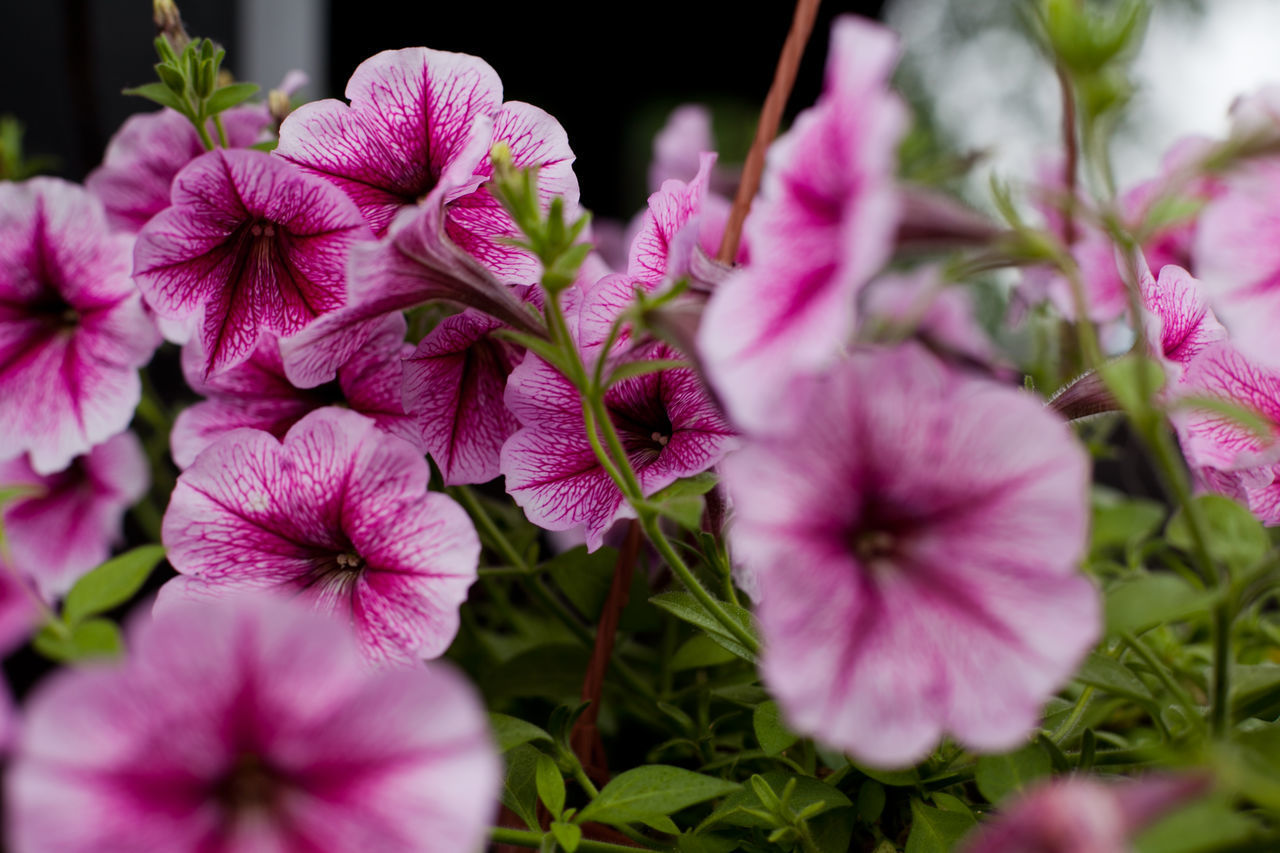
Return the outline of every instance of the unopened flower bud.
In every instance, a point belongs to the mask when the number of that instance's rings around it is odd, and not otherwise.
[[[268,92],[267,101],[268,110],[273,120],[278,125],[286,118],[293,109],[290,97],[287,93],[279,89],[273,89]]]
[[[177,54],[182,51],[190,41],[189,37],[183,25],[180,13],[174,0],[153,0],[153,17],[158,31],[168,42]]]

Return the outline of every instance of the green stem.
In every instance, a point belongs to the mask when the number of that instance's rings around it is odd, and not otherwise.
[[[215,145],[207,129],[204,125],[204,121],[201,119],[192,121],[198,134],[202,145],[206,151],[214,151]]]
[[[1064,743],[1073,733],[1080,722],[1095,691],[1094,686],[1085,686],[1068,716],[1050,735],[1051,740],[1060,745]]]
[[[733,637],[754,654],[759,654],[760,648],[758,640],[743,624],[727,612],[721,602],[713,597],[697,579],[672,546],[660,529],[654,514],[646,508],[640,511],[640,523],[648,537],[668,565],[705,609],[710,612]]]
[[[536,849],[542,845],[544,837],[548,837],[544,833],[500,827],[494,827],[490,833],[490,838],[496,844],[505,844]],[[635,853],[636,847],[586,839],[582,839],[579,844],[577,849],[586,853]]]
[[[532,574],[535,570],[518,551],[497,525],[471,489],[466,486],[449,487],[446,491],[461,503],[472,518],[482,529],[490,544],[511,566],[523,573]]]
[[[227,136],[220,114],[215,114],[212,119],[217,132],[220,146],[225,149],[230,147]]]

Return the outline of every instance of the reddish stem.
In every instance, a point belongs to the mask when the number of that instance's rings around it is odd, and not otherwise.
[[[1075,214],[1078,188],[1077,177],[1079,153],[1076,131],[1076,109],[1070,79],[1060,64],[1056,70],[1060,85],[1062,101],[1062,131],[1065,154],[1065,160],[1063,168],[1063,182],[1066,192],[1066,198],[1063,209],[1064,223],[1064,241],[1068,247],[1074,245],[1077,237]]]
[[[743,225],[759,186],[768,148],[777,134],[785,107],[793,87],[802,56],[815,22],[820,0],[797,0],[793,20],[776,67],[774,77],[763,106],[755,136],[744,165],[743,172],[716,259],[725,264],[732,264],[737,255]]]
[[[590,704],[576,722],[571,737],[571,744],[589,778],[600,784],[608,780],[608,770],[602,741],[596,724],[598,717],[605,676],[613,651],[615,637],[621,614],[627,603],[635,564],[641,543],[641,527],[633,519],[628,525],[623,545],[620,551],[610,589],[600,615],[591,658],[584,677],[581,699]]]

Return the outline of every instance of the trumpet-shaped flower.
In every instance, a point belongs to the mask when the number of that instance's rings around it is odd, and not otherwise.
[[[411,418],[405,412],[401,400],[402,360],[414,351],[413,346],[404,342],[406,323],[403,315],[395,314],[386,316],[363,347],[337,371],[335,382],[310,389],[298,389],[286,379],[278,339],[269,333],[263,335],[250,359],[234,367],[204,379],[203,374],[204,359],[198,339],[185,346],[182,353],[182,365],[188,384],[206,399],[183,410],[177,417],[170,437],[173,459],[180,468],[187,468],[201,451],[231,430],[242,428],[263,430],[280,439],[305,414],[328,405],[343,405],[374,419],[380,428],[419,447],[421,443]]]
[[[81,188],[57,179],[38,178],[22,183],[0,182],[0,402],[0,459],[10,459],[29,452],[32,467],[41,475],[64,469],[72,459],[126,428],[142,393],[137,369],[148,361],[160,340],[129,277],[131,237],[109,233],[101,203]]]
[[[635,515],[594,454],[584,424],[580,393],[558,370],[529,352],[512,373],[505,394],[506,405],[523,426],[502,446],[500,466],[509,492],[533,523],[552,531],[584,529],[589,550],[600,548],[606,531],[619,519]],[[704,390],[697,375],[689,368],[674,368],[623,379],[605,391],[605,406],[646,497],[678,480],[711,469],[736,443],[736,437]],[[634,285],[626,276],[607,276],[583,296],[579,311],[579,344],[590,366],[599,355],[611,320],[629,300]],[[609,354],[616,364],[681,358],[677,352],[663,343],[644,343]]]
[[[380,431],[372,419],[345,409],[325,408],[306,415],[280,440],[261,430],[232,430],[200,454],[178,480],[162,525],[168,560],[182,574],[162,594],[161,601],[193,597],[224,596],[245,590],[269,589],[306,598],[317,608],[352,624],[366,656],[376,662],[409,662],[442,654],[458,629],[460,607],[477,575],[479,542],[468,516],[448,496],[427,491],[428,465],[413,445]]]
[[[254,351],[263,331],[285,336],[300,332],[311,320],[346,303],[345,266],[348,253],[356,242],[369,237],[368,229],[353,202],[329,183],[306,173],[282,159],[258,151],[218,149],[193,160],[173,181],[172,206],[150,220],[139,234],[134,257],[134,277],[151,307],[163,317],[180,321],[198,315],[198,332],[205,356],[205,375],[245,362]]]
[[[86,178],[85,187],[104,203],[109,224],[114,228],[134,235],[155,215],[169,206],[173,180],[182,168],[206,151],[191,121],[174,110],[164,109],[156,112],[135,114],[126,121],[109,142],[102,164]],[[268,111],[263,105],[234,107],[220,115],[228,147],[245,148],[257,142],[272,120]]]
[[[134,433],[124,431],[74,459],[64,471],[42,476],[33,471],[25,457],[0,464],[0,486],[24,485],[33,489],[31,494],[14,499],[3,508],[4,531],[15,570],[34,581],[47,602],[61,597],[81,576],[107,559],[113,546],[122,539],[124,514],[145,495],[151,474],[142,446]]]
[[[1202,793],[1207,787],[1204,777],[1151,775],[1128,781],[1105,782],[1084,777],[1071,777],[1040,783],[1010,804],[1007,811],[969,835],[959,849],[964,853],[1028,853],[1033,850],[1048,853],[1130,853],[1134,834],[1164,814]]]
[[[562,196],[571,208],[577,203],[578,189],[566,135],[558,123],[541,109],[519,102],[502,103],[502,84],[493,68],[477,57],[416,47],[379,53],[358,66],[345,91],[351,105],[330,99],[302,106],[283,122],[278,154],[342,187],[358,205],[377,235],[385,234],[399,211],[431,195],[446,174],[456,171],[467,178],[451,186],[443,199],[448,208],[447,233],[451,239],[507,283],[534,284],[539,271],[535,259],[505,241],[518,233],[510,218],[482,184],[491,176],[490,147],[505,142],[517,167],[540,166],[539,185],[545,197]]]
[[[351,850],[457,853],[479,850],[495,811],[501,768],[479,697],[464,679],[443,663],[377,672],[363,666],[349,636],[331,622],[292,603],[244,597],[231,603],[185,603],[131,625],[128,660],[121,665],[65,670],[43,685],[29,703],[15,758],[6,776],[9,841],[14,851],[168,851],[172,853]]]
[[[443,319],[405,360],[403,372],[404,407],[413,416],[422,442],[438,466],[447,485],[482,483],[498,476],[501,446],[520,424],[502,402],[508,377],[523,356],[523,349],[492,334],[503,325],[478,311],[469,310]]]
[[[771,149],[760,198],[749,227],[753,263],[721,284],[707,307],[698,342],[708,373],[735,423],[750,431],[784,428],[799,406],[796,389],[807,384],[796,380],[827,368],[849,344],[855,329],[857,293],[890,256],[898,215],[898,197],[893,185],[894,157],[907,119],[901,102],[887,87],[898,52],[897,39],[885,28],[857,18],[839,18],[833,27],[823,95]]]
[[[1002,751],[1019,744],[1037,724],[1041,705],[1067,680],[1100,633],[1098,593],[1076,567],[1087,541],[1088,459],[1067,428],[1030,395],[947,367],[913,343],[894,349],[856,352],[826,376],[803,411],[803,431],[758,437],[724,460],[720,471],[736,512],[729,539],[749,583],[758,593],[764,680],[794,730],[846,750],[872,766],[908,766],[925,756],[945,732],[975,751]]]

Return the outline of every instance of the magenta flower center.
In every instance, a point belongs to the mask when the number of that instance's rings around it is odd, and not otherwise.
[[[252,753],[244,753],[239,756],[226,773],[214,786],[213,797],[228,815],[237,815],[259,809],[266,811],[273,811],[284,788],[284,779],[258,756]]]
[[[628,453],[650,460],[657,458],[668,444],[674,432],[674,427],[664,405],[660,399],[648,399],[639,404],[628,401],[608,401],[608,411],[625,449]]]

